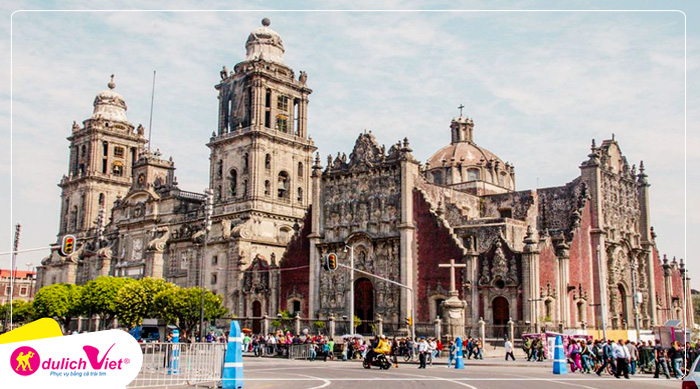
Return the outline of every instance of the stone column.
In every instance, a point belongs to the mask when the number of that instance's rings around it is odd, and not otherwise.
[[[78,333],[82,332],[82,325],[83,317],[81,316],[79,316],[77,320],[77,329]]]
[[[263,315],[263,332],[264,334],[268,334],[269,332],[269,318],[266,312]]]
[[[663,264],[662,266],[664,274],[664,278],[665,300],[664,302],[665,306],[663,311],[665,318],[660,322],[664,322],[672,318],[672,305],[671,300],[672,290],[672,270],[673,268],[665,254],[664,253],[663,260]]]
[[[558,294],[560,306],[560,321],[563,326],[567,328],[569,327],[570,316],[569,297],[568,289],[569,279],[569,246],[565,241],[565,237],[557,246],[558,270]]]
[[[434,320],[436,338],[439,339],[441,339],[441,330],[442,320],[439,316]],[[448,333],[448,337],[451,332],[452,334],[452,332],[451,328],[449,332]]]
[[[295,318],[295,333],[296,335],[300,335],[301,333],[301,318],[298,312],[297,311]]]
[[[413,197],[414,179],[419,173],[419,165],[413,158],[410,153],[411,149],[408,146],[408,142],[405,138],[404,145],[401,151],[401,178],[400,199],[401,209],[399,226],[400,234],[400,282],[413,288],[415,294],[417,291],[417,282],[414,269],[416,265],[415,248],[415,227],[413,217]],[[418,318],[416,312],[417,307],[413,307],[411,296],[405,289],[401,288],[401,295],[400,316],[412,316],[414,321]],[[420,301],[422,296],[414,296],[414,301]]]
[[[481,316],[478,323],[479,327],[479,338],[483,347],[481,348],[485,350],[485,322]]]
[[[321,240],[320,232],[322,220],[321,178],[321,167],[319,154],[317,152],[312,170],[311,179],[312,188],[310,196],[311,202],[311,232],[308,237],[310,242],[309,263],[310,267],[309,272],[309,283],[308,308],[307,317],[311,318],[316,316],[316,313],[320,307],[319,304],[319,296],[320,258],[319,251],[317,247]]]
[[[528,224],[526,235],[524,239],[524,247],[522,256],[523,272],[523,315],[525,321],[529,321],[537,327],[539,323],[538,303],[539,297],[539,251],[536,238],[532,226]]]
[[[376,321],[377,335],[383,335],[383,320],[382,316],[378,313],[376,316]]]
[[[333,314],[331,314],[328,319],[329,323],[329,336],[330,338],[334,338],[335,336],[335,318]]]
[[[508,327],[508,337],[512,344],[513,343],[514,345],[514,323],[511,317],[507,323]]]

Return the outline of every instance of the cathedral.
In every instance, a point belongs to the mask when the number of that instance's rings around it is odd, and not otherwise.
[[[516,190],[515,167],[473,141],[478,133],[473,118],[461,116],[445,122],[445,145],[423,164],[414,158],[408,138],[387,147],[379,143],[371,132],[360,133],[352,148],[322,161],[307,130],[310,89],[305,71],[297,73],[285,62],[283,40],[266,19],[250,33],[245,44],[245,58],[231,69],[222,68],[215,89],[218,96],[218,128],[210,136],[209,194],[180,190],[173,161],[150,148],[142,126],[129,123],[125,99],[118,93],[114,77],[96,97],[92,116],[71,128],[68,173],[58,182],[62,192],[58,243],[65,234],[75,235],[79,243],[73,254],[61,256],[57,242],[38,268],[38,287],[59,283],[82,284],[99,276],[162,278],[181,286],[202,286],[223,297],[224,304],[235,317],[276,316],[282,309],[309,319],[349,316],[352,285],[354,314],[363,320],[382,319],[385,324],[404,329],[407,316],[419,323],[432,323],[439,317],[447,319],[446,301],[453,296],[461,301],[464,326],[473,327],[481,320],[494,329],[512,320],[516,325],[570,329],[615,329],[650,328],[671,319],[684,319],[684,295],[690,295],[689,276],[682,260],[660,258],[650,217],[649,182],[642,163],[630,165],[615,137],[583,148],[579,176],[559,187]],[[352,253],[355,270],[353,280],[346,266],[330,271],[323,268],[324,255],[335,252],[341,265],[349,266]],[[206,196],[212,196],[213,215],[205,215]],[[439,267],[453,260],[460,268]]]

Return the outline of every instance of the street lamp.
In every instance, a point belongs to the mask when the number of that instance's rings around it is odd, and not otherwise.
[[[204,222],[204,233],[203,240],[204,238],[203,248],[201,256],[200,271],[201,304],[200,307],[200,343],[204,340],[205,335],[204,326],[204,302],[205,298],[204,281],[204,264],[206,256],[208,234],[211,229],[213,210],[213,192],[210,188],[206,188],[204,192],[205,192]]]

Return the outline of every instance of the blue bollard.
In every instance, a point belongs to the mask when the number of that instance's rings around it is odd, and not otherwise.
[[[455,369],[464,369],[464,364],[462,348],[462,341],[461,337],[457,337],[456,341],[455,360]]]
[[[172,346],[169,365],[168,374],[169,375],[179,374],[180,372],[179,368],[180,364],[180,355],[179,334],[179,330],[175,329],[173,332]]]
[[[554,351],[553,374],[559,375],[563,375],[568,374],[567,362],[564,350],[561,336],[557,336],[555,342]]]
[[[235,321],[231,321],[230,330],[222,375],[222,388],[243,388],[243,373],[242,350],[242,339],[239,322]]]

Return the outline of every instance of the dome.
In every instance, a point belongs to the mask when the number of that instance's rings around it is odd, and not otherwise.
[[[269,27],[271,21],[267,18],[262,19],[262,26],[257,28],[250,33],[246,43],[246,61],[250,61],[259,59],[284,64],[283,58],[284,50],[281,36]]]
[[[120,94],[115,91],[114,75],[112,75],[107,89],[97,94],[93,104],[94,106],[94,110],[91,119],[101,119],[115,121],[127,122],[126,112],[127,108],[124,100]]]
[[[490,151],[475,144],[473,140],[474,121],[470,118],[460,117],[452,120],[451,126],[452,139],[450,144],[440,149],[429,158],[426,165],[427,177],[433,183],[444,185],[461,185],[479,182],[491,185],[487,192],[494,193],[515,189],[514,176],[514,168],[510,163],[505,163],[496,155]]]
[[[503,162],[500,158],[490,151],[480,147],[472,143],[463,142],[453,143],[441,149],[428,159],[431,168],[443,166],[443,159],[448,165],[454,157],[455,163],[462,163],[463,166],[475,166],[479,164],[484,164],[491,160],[497,161],[504,166]]]

